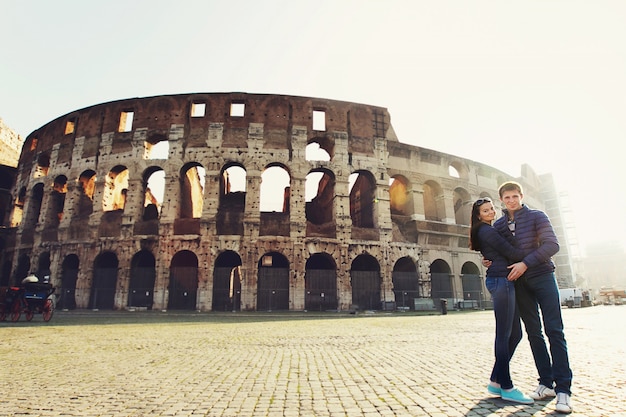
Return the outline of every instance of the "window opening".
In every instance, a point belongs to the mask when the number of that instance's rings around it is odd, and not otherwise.
[[[326,131],[325,111],[315,110],[313,110],[313,130],[318,131]]]
[[[64,134],[67,135],[73,133],[75,130],[75,120],[73,119],[66,121],[66,124]]]
[[[330,155],[325,149],[321,148],[320,144],[316,142],[313,142],[306,146],[305,153],[305,159],[308,161],[330,161],[331,159]]]
[[[132,111],[122,111],[120,114],[120,122],[118,130],[118,132],[129,132],[132,130],[132,126],[134,117],[134,112]]]
[[[192,103],[191,108],[191,117],[196,118],[204,117],[205,115],[206,107],[206,103]]]
[[[31,142],[30,151],[32,151],[36,150],[38,144],[38,140],[37,138],[33,138]]]
[[[144,148],[145,150],[143,159],[168,159],[169,155],[169,140],[163,140],[153,144],[148,141],[144,142]]]
[[[230,112],[230,116],[233,117],[243,117],[245,113],[245,104],[243,103],[231,103]]]
[[[449,168],[449,175],[454,178],[460,178],[460,175],[458,171],[454,166],[450,165]]]

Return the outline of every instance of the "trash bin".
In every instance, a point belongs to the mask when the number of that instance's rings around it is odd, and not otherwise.
[[[441,311],[442,315],[446,315],[447,313],[447,299],[442,299],[444,298],[440,299],[441,307]]]

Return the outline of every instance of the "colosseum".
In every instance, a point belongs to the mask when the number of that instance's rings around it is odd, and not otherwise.
[[[57,286],[57,308],[193,310],[202,311],[299,311],[412,310],[436,309],[441,299],[460,307],[487,307],[490,299],[483,284],[484,271],[477,253],[468,249],[469,218],[472,200],[486,196],[497,199],[497,185],[512,177],[497,169],[466,159],[400,142],[393,131],[389,112],[383,107],[317,98],[245,93],[197,93],[127,99],[99,104],[68,113],[36,129],[25,140],[9,198],[4,197],[0,285],[14,284],[31,273]],[[548,211],[555,192],[549,176],[537,176],[527,165],[518,180],[525,186],[525,202]],[[560,267],[561,279],[568,278],[569,270]]]

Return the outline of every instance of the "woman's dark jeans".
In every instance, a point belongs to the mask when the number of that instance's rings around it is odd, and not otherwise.
[[[514,387],[511,378],[509,364],[514,352],[522,337],[521,325],[516,303],[515,285],[504,277],[500,277],[496,278],[488,277],[485,284],[492,297],[496,324],[496,331],[494,353],[495,351],[495,362],[490,379],[500,384],[502,389],[509,389]]]

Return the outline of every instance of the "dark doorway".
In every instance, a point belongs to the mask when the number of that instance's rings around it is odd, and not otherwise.
[[[393,274],[392,276],[393,290],[395,298],[396,307],[410,308],[412,311],[415,307],[414,299],[419,297],[419,283],[417,269],[415,264],[412,259],[408,257],[405,257],[398,260],[394,266]]]
[[[284,310],[289,310],[289,261],[282,255],[275,252],[264,254],[258,263],[257,305],[257,310],[261,311]]]
[[[363,310],[381,310],[381,287],[380,266],[375,258],[368,254],[358,255],[352,263],[350,274],[352,290],[352,303],[354,307]]]
[[[74,254],[70,254],[64,258],[61,268],[61,287],[60,296],[57,302],[57,308],[61,309],[72,310],[76,308],[76,298],[75,300],[76,287],[79,269],[79,260],[78,256]]]
[[[171,262],[170,271],[169,292],[168,309],[191,310],[196,310],[196,303],[198,283],[198,261],[196,255],[192,252],[185,250],[175,254]]]
[[[131,264],[128,306],[133,307],[152,309],[154,294],[154,288],[156,276],[155,259],[151,252],[143,250],[134,255]]]
[[[116,255],[112,252],[104,252],[98,255],[94,263],[93,278],[90,297],[89,308],[94,309],[113,309],[116,287],[118,271],[118,260]]]
[[[312,255],[307,261],[306,265],[305,280],[305,309],[309,311],[317,311],[336,310],[338,307],[338,303],[336,279],[336,265],[333,259],[328,254],[318,253]]]
[[[240,267],[242,263],[241,259],[237,253],[233,251],[224,251],[216,258],[213,277],[213,294],[212,311],[239,311],[241,302],[241,272]]]

